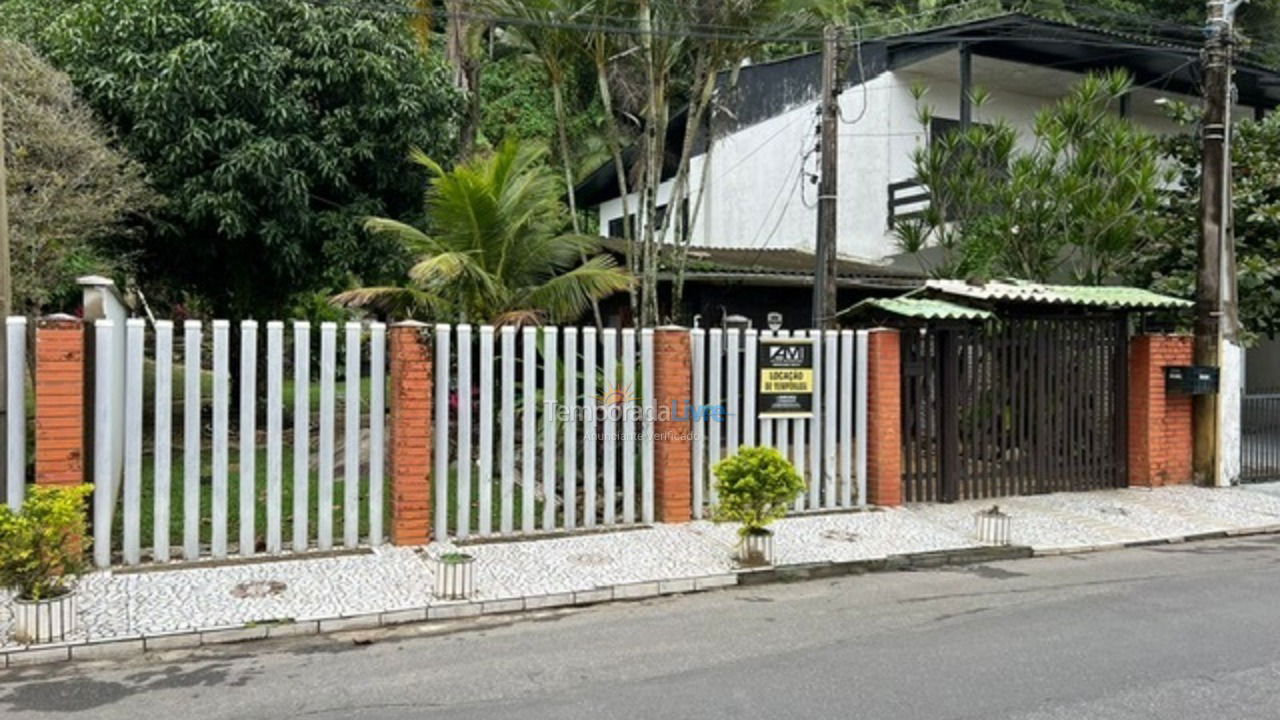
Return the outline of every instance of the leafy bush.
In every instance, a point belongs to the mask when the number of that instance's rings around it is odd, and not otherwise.
[[[45,600],[69,593],[68,579],[84,570],[84,552],[90,542],[86,532],[85,497],[93,490],[91,485],[80,485],[69,488],[32,487],[19,513],[15,513],[7,506],[0,506],[0,585],[14,591],[21,600]]]
[[[715,522],[740,522],[739,534],[744,537],[765,527],[773,521],[784,516],[789,506],[805,488],[803,480],[793,465],[776,449],[769,447],[741,447],[738,453],[719,462],[713,469],[717,479],[716,487],[719,499],[714,515]]]

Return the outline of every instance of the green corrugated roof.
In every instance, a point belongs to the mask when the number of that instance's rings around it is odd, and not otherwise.
[[[991,301],[1000,301],[1082,306],[1118,309],[1136,309],[1189,308],[1195,304],[1191,301],[1164,295],[1140,288],[1120,286],[1086,286],[1041,284],[1018,280],[988,282],[976,284],[960,280],[929,280],[926,284],[927,291],[955,298]]]
[[[988,311],[965,306],[943,300],[911,297],[899,297],[897,298],[874,298],[865,300],[845,310],[840,314],[861,314],[874,310],[878,310],[902,317],[930,320],[985,320],[995,316]]]

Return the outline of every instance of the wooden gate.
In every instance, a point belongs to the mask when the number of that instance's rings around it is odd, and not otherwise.
[[[902,335],[903,488],[906,501],[947,501],[1123,486],[1126,482],[1127,323],[1122,315],[1003,318],[984,323],[906,330]]]

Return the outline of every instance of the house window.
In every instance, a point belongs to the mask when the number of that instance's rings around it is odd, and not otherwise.
[[[607,227],[608,236],[614,238],[625,238],[623,220],[622,216],[609,220]],[[688,197],[681,204],[680,224],[675,230],[681,231],[688,227]],[[668,205],[664,204],[657,207],[657,226],[660,230],[666,226],[668,212]],[[634,234],[636,227],[636,213],[630,213],[626,218]]]

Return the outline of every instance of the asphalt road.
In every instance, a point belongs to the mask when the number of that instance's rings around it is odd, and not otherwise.
[[[217,718],[727,718],[1060,719],[1103,718],[1280,718],[1280,537],[1260,537],[909,573],[896,573],[750,588],[531,616],[328,638],[239,645],[193,655],[149,655],[132,660],[0,671],[0,718],[191,719]]]

